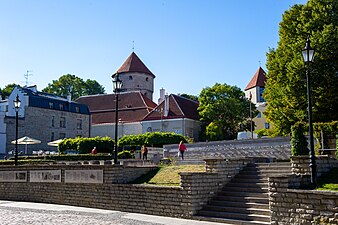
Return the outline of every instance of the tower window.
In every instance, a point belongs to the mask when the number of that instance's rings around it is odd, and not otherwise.
[[[133,77],[131,76],[129,76],[129,80],[133,80]]]
[[[148,77],[146,77],[146,81],[148,81]]]

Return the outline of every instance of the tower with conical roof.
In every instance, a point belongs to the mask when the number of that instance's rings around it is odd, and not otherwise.
[[[154,85],[154,81],[155,75],[151,72],[134,52],[132,52],[122,65],[117,71],[119,77],[123,84],[121,92],[128,92],[139,91],[147,97],[152,100],[153,99]]]
[[[244,90],[245,90],[245,96],[249,99],[255,104],[265,102],[263,95],[262,97],[265,87],[266,77],[266,73],[260,66],[259,68],[254,75],[251,80],[248,84]]]

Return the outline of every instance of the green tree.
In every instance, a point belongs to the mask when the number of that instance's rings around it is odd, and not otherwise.
[[[7,97],[11,94],[12,91],[15,86],[21,86],[14,83],[13,83],[11,84],[6,85],[3,89],[0,89],[1,90],[0,93],[1,91],[1,96],[3,99]]]
[[[243,128],[242,124],[249,124],[249,112],[250,104],[252,104],[253,116],[257,114],[255,107],[249,100],[245,98],[244,92],[238,87],[225,84],[220,84],[216,83],[213,87],[204,88],[199,95],[199,106],[198,110],[202,122],[205,123],[205,137],[209,140],[217,140],[232,139],[236,138],[237,132],[243,129],[247,129],[248,127]]]
[[[47,87],[42,90],[44,92],[51,93],[56,95],[65,97],[70,93],[72,97],[72,100],[74,100],[80,97],[80,96],[98,94],[103,94],[104,92],[104,88],[97,81],[88,79],[85,81],[82,79],[74,75],[69,74],[61,76],[58,80],[53,80],[51,84],[50,82]]]
[[[295,5],[283,14],[283,18],[280,24],[279,35],[280,40],[276,49],[270,49],[267,55],[267,68],[268,70],[266,87],[264,93],[264,97],[269,104],[265,113],[266,117],[273,123],[277,132],[283,135],[289,134],[292,125],[299,121],[307,121],[306,69],[301,55],[301,51],[304,47],[307,38],[310,37],[312,47],[316,50],[314,61],[310,66],[311,85],[311,89],[313,105],[313,122],[324,122],[338,119],[338,94],[338,1],[334,0],[309,0],[306,5]]]
[[[180,96],[194,101],[198,101],[198,96],[188,94],[182,93],[184,94],[177,94]]]

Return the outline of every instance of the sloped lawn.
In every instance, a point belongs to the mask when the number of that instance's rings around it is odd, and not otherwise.
[[[180,184],[180,178],[179,173],[182,172],[205,172],[205,165],[171,165],[169,166],[164,166],[160,167],[157,169],[148,173],[132,182],[132,183],[141,184],[159,185],[162,186],[179,186]]]

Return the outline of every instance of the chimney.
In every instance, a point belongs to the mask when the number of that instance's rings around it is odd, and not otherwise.
[[[164,117],[167,117],[169,112],[169,97],[170,96],[166,95],[164,97]]]
[[[162,88],[160,90],[160,98],[158,100],[158,104],[160,104],[163,100],[164,102],[165,94],[165,90],[166,89]]]
[[[71,102],[71,93],[68,93],[67,97],[67,101],[70,102]]]

